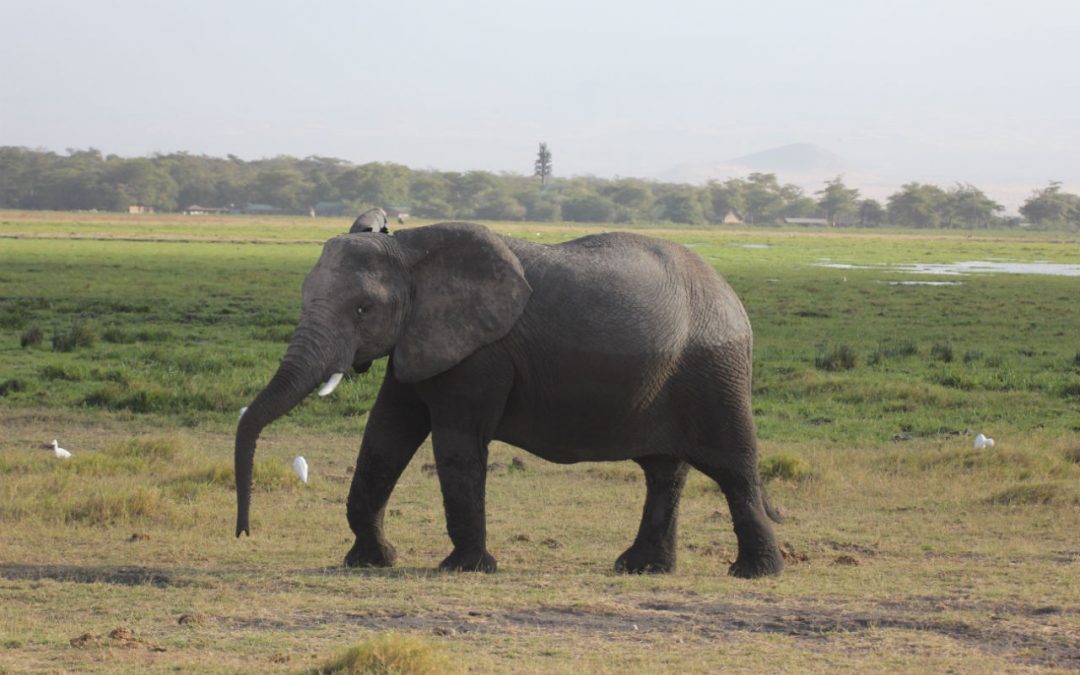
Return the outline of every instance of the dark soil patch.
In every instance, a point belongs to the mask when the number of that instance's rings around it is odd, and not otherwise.
[[[169,572],[145,567],[91,567],[79,566],[0,564],[0,578],[12,580],[42,580],[46,579],[65,582],[86,583],[102,583],[128,586],[147,585],[161,587],[190,585],[187,581],[177,581]]]
[[[827,645],[838,636],[887,629],[943,635],[971,647],[1024,664],[1069,669],[1080,668],[1080,644],[1070,637],[1069,627],[1042,623],[1028,630],[1002,622],[973,623],[936,617],[942,610],[959,608],[949,599],[925,599],[910,605],[899,603],[878,604],[854,609],[843,603],[757,602],[669,602],[645,601],[606,611],[571,607],[542,606],[535,608],[493,612],[377,613],[337,613],[268,618],[236,617],[220,620],[233,629],[266,630],[303,630],[326,624],[352,625],[371,630],[417,631],[444,636],[522,631],[620,636],[641,633],[692,633],[702,637],[721,639],[740,632],[783,635]],[[1009,607],[997,608],[1033,619],[1059,617],[1074,610],[1056,607]]]

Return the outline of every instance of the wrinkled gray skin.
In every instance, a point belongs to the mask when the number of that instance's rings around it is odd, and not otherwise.
[[[486,549],[485,488],[488,442],[497,438],[554,462],[634,460],[646,473],[646,503],[637,538],[616,562],[616,570],[636,573],[671,571],[675,566],[677,510],[688,469],[692,466],[717,481],[727,499],[738,543],[738,555],[729,572],[742,578],[778,574],[784,566],[768,518],[776,519],[760,483],[750,398],[752,333],[745,311],[731,288],[701,258],[678,244],[625,233],[594,235],[551,247],[495,235],[477,224],[448,223],[400,231],[394,237],[372,233],[350,234],[331,239],[304,283],[301,319],[280,368],[239,421],[235,450],[238,503],[237,536],[248,531],[253,452],[260,432],[330,377],[390,353],[388,368],[364,434],[347,503],[347,519],[357,539],[345,558],[346,566],[391,565],[396,554],[384,535],[383,516],[391,491],[420,444],[431,434],[452,549],[441,569],[495,571],[496,561]]]

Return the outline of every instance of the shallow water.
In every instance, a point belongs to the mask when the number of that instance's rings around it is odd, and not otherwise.
[[[984,273],[1029,274],[1072,277],[1080,275],[1080,264],[1074,264],[1043,262],[977,261],[964,261],[953,263],[917,263],[882,265],[865,265],[823,262],[817,263],[818,266],[836,269],[872,269],[919,274],[957,275]]]

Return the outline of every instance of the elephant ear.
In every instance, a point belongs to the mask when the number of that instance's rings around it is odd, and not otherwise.
[[[399,232],[395,235],[412,275],[413,295],[409,312],[393,353],[394,372],[398,380],[408,383],[424,380],[451,368],[481,347],[496,341],[508,333],[523,311],[532,290],[525,277],[520,261],[504,242],[484,227],[468,223],[443,223]]]

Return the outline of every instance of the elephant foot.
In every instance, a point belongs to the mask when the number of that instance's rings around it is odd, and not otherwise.
[[[455,549],[439,566],[439,571],[478,571],[492,573],[496,571],[497,563],[495,558],[484,549],[478,553],[473,551],[461,552]]]
[[[619,556],[615,563],[615,571],[630,574],[660,574],[674,572],[676,565],[675,555],[673,551],[666,551],[658,547],[648,547],[635,545]]]
[[[346,555],[344,561],[345,567],[388,567],[393,565],[396,559],[396,552],[393,546],[387,543],[382,543],[365,546],[356,543]]]
[[[767,576],[776,576],[780,574],[784,567],[782,555],[778,549],[774,548],[769,550],[760,550],[751,552],[740,551],[736,560],[730,567],[728,573],[732,576],[746,579]]]

